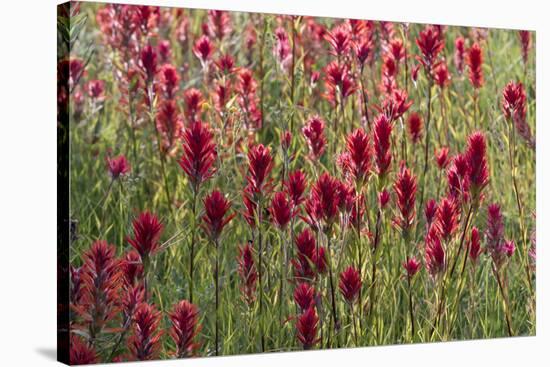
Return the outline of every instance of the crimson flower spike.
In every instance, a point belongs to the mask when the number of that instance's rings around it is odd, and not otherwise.
[[[178,163],[187,175],[195,194],[202,183],[211,178],[215,171],[213,165],[216,158],[216,150],[211,131],[204,122],[198,121],[193,123],[187,128],[183,134],[183,154]]]
[[[303,133],[308,144],[310,153],[310,157],[315,160],[319,159],[323,155],[327,141],[324,133],[325,125],[324,120],[317,116],[314,116],[307,121],[306,124],[302,129],[302,133]]]
[[[134,238],[128,238],[127,240],[134,249],[138,252],[143,263],[145,264],[150,255],[156,254],[160,249],[159,239],[163,230],[163,226],[155,215],[147,211],[142,213],[132,223]]]
[[[71,333],[70,348],[70,354],[69,358],[70,362],[70,365],[83,365],[94,364],[98,363],[98,355],[94,348],[88,345],[90,344],[84,342],[81,337]]]
[[[524,65],[528,64],[529,53],[531,46],[531,32],[529,31],[521,30],[517,32],[519,33],[518,34],[521,45],[522,57]]]
[[[452,238],[458,226],[458,221],[459,209],[456,202],[453,198],[443,197],[437,209],[437,221],[436,226],[443,240],[448,241]]]
[[[374,133],[373,133],[375,157],[375,163],[380,182],[382,183],[386,177],[391,163],[392,157],[390,149],[392,126],[388,118],[383,113],[374,120]]]
[[[407,258],[407,259],[402,265],[406,272],[408,277],[411,278],[416,274],[421,267],[421,263],[414,257],[410,257],[412,258]]]
[[[510,81],[505,87],[503,91],[502,107],[505,117],[513,123],[518,133],[526,142],[530,147],[535,148],[536,142],[530,128],[526,120],[527,107],[526,106],[526,95],[524,87],[521,82],[514,83],[516,82]]]
[[[466,160],[468,161],[469,171],[469,177],[470,191],[473,201],[477,203],[482,199],[481,192],[486,187],[489,182],[489,176],[486,152],[487,148],[485,135],[481,132],[477,131],[469,135],[467,148],[465,154]]]
[[[214,46],[207,35],[203,35],[196,41],[193,47],[193,51],[194,55],[198,58],[203,66],[204,68],[210,60],[211,56],[214,51]]]
[[[204,223],[203,227],[205,231],[215,244],[216,243],[224,227],[234,218],[235,214],[226,215],[231,206],[231,204],[219,190],[215,190],[203,199],[205,213],[202,218]]]
[[[238,251],[239,252],[237,260],[238,264],[238,273],[242,283],[240,288],[243,298],[250,308],[256,299],[256,285],[258,277],[258,273],[254,262],[252,241],[250,241],[245,245],[239,246]]]
[[[423,124],[423,120],[421,116],[416,112],[411,112],[409,115],[407,122],[408,130],[410,136],[413,143],[413,144],[417,144],[419,141],[421,137]]]
[[[269,149],[262,144],[252,146],[248,153],[248,158],[249,162],[248,169],[247,182],[252,194],[255,196],[265,194],[271,190],[271,180],[268,178],[273,167],[273,160]]]
[[[466,52],[465,47],[465,42],[464,37],[460,36],[455,39],[455,46],[454,61],[455,67],[460,75],[462,75],[464,68],[464,61]]]
[[[446,255],[440,239],[436,229],[433,226],[429,231],[426,237],[425,242],[425,256],[426,268],[431,276],[434,280],[439,275],[443,273],[445,269],[446,265]]]
[[[329,227],[337,219],[340,203],[340,182],[336,178],[325,172],[319,178],[312,188],[310,197],[306,203],[306,210],[310,216],[314,217],[317,220],[323,221],[326,227]],[[311,208],[316,208],[312,213]]]
[[[146,303],[142,303],[136,307],[133,320],[133,330],[132,335],[128,341],[130,353],[133,359],[142,361],[147,360],[157,359],[160,346],[160,339],[163,332],[157,331],[160,322],[161,314],[156,310],[154,306]]]
[[[472,228],[469,243],[469,255],[471,260],[474,265],[475,266],[479,257],[482,252],[480,235],[479,232],[478,228],[474,226]]]
[[[109,157],[106,158],[107,166],[110,175],[113,180],[117,179],[121,176],[127,175],[130,171],[130,165],[124,155],[118,156],[113,158]]]
[[[170,335],[176,346],[176,350],[175,353],[178,358],[192,357],[199,345],[195,340],[202,327],[198,323],[199,312],[197,306],[186,300],[182,300],[174,306],[172,310],[169,314],[172,326],[170,330]]]
[[[297,333],[297,337],[300,342],[303,346],[303,350],[308,350],[315,346],[320,340],[317,336],[319,318],[317,314],[316,310],[314,306],[310,306],[306,311],[299,316],[296,323]]]
[[[290,198],[295,209],[304,201],[304,193],[307,185],[306,178],[304,174],[301,170],[297,170],[290,173],[287,180],[284,182],[286,193]]]
[[[372,153],[369,135],[360,127],[347,136],[347,145],[346,147],[351,159],[351,173],[356,183],[356,187],[361,188],[366,181],[367,181],[370,174],[371,158]]]
[[[313,286],[306,282],[299,282],[294,291],[294,299],[299,308],[302,313],[306,311],[311,307],[315,306],[315,298],[316,294],[315,290]]]
[[[288,200],[287,195],[283,192],[277,192],[274,196],[272,200],[271,206],[269,210],[276,225],[282,230],[284,230],[289,222],[293,215],[293,212],[290,201]]]
[[[482,68],[483,62],[483,53],[481,48],[478,43],[474,43],[468,51],[467,61],[469,69],[469,79],[472,85],[476,90],[483,86],[484,82],[483,72]]]
[[[198,89],[194,88],[190,88],[184,91],[185,110],[185,116],[187,120],[190,124],[199,120],[201,116],[201,111],[203,104],[204,106],[205,101],[202,94]]]
[[[401,229],[401,230],[406,237],[414,221],[416,212],[415,205],[417,186],[417,179],[405,165],[402,161],[401,167],[394,184],[394,190],[397,197],[397,206],[400,213],[400,217],[396,219],[396,223]]]
[[[148,84],[152,82],[157,72],[157,55],[155,51],[150,44],[143,48],[141,52],[140,57],[141,66],[143,70],[146,77],[146,80]]]
[[[161,88],[163,92],[166,99],[173,99],[177,90],[179,86],[180,77],[176,68],[176,67],[170,64],[166,64],[161,67],[160,72],[160,80]]]
[[[428,77],[431,77],[431,72],[438,55],[444,47],[444,41],[440,38],[439,33],[435,27],[427,25],[424,30],[420,32],[416,42],[421,52],[422,56],[419,61],[421,62],[424,67]]]
[[[360,275],[358,270],[352,266],[348,266],[340,275],[339,288],[343,296],[348,303],[353,304],[357,298],[361,289],[362,283]]]

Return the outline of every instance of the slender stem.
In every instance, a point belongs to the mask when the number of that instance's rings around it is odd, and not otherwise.
[[[409,298],[409,309],[411,325],[411,341],[414,341],[415,331],[415,324],[413,308],[414,308],[413,303],[412,291],[411,282],[411,278],[408,274],[407,277],[408,288]]]
[[[218,356],[219,354],[219,246],[218,239],[215,240],[216,253],[215,268],[214,272],[215,282],[215,355]]]
[[[510,337],[513,336],[512,325],[511,317],[510,312],[508,305],[507,298],[505,290],[504,285],[500,276],[499,270],[496,267],[494,263],[493,266],[493,271],[495,274],[501,295],[502,295],[503,304],[505,315],[506,322],[507,326],[507,330]]]
[[[257,225],[259,253],[258,284],[259,282],[259,317],[261,341],[261,351],[264,352],[265,350],[265,342],[263,312],[263,254],[262,231],[262,201],[260,197],[257,206],[257,218],[258,222]]]
[[[193,190],[192,213],[193,216],[192,221],[192,233],[190,247],[189,272],[189,300],[192,304],[193,302],[194,278],[194,266],[195,250],[195,246],[197,227],[197,223],[196,225],[197,220],[196,215],[197,217],[197,207],[198,187],[194,187]]]
[[[431,78],[432,77],[428,77],[428,82],[427,105],[427,115],[426,119],[425,140],[424,162],[423,177],[423,182],[421,192],[421,196],[419,209],[423,207],[424,198],[425,190],[425,183],[429,168],[428,159],[429,154],[430,134],[431,107],[432,88],[433,82]]]
[[[331,298],[332,312],[332,316],[334,324],[335,334],[335,338],[337,343],[337,347],[340,347],[340,344],[338,336],[339,325],[337,311],[336,307],[335,292],[333,281],[333,274],[332,263],[330,254],[331,252],[330,227],[325,233],[327,240],[327,247],[329,262],[328,260],[329,279]]]

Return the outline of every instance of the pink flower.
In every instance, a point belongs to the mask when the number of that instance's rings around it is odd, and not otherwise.
[[[411,257],[413,258],[407,258],[407,260],[402,264],[404,269],[406,270],[407,274],[408,277],[411,278],[417,273],[421,266],[421,262],[417,261],[415,257]]]
[[[307,121],[306,125],[302,128],[302,132],[306,139],[307,143],[309,147],[311,157],[316,160],[320,158],[324,153],[327,140],[324,134],[325,122],[320,117],[314,116]]]
[[[208,37],[209,36],[203,35],[196,41],[193,47],[193,52],[196,57],[200,60],[203,67],[208,63],[212,54],[214,50],[214,46]]]
[[[112,179],[117,179],[121,176],[127,175],[130,171],[130,165],[124,155],[121,155],[113,158],[109,157],[106,158],[109,173]]]

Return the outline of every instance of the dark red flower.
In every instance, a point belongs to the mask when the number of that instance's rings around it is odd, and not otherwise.
[[[287,196],[284,192],[276,192],[272,200],[270,210],[271,216],[276,225],[282,230],[284,230],[289,222],[293,215],[293,211],[289,200]]]
[[[198,191],[199,186],[213,175],[214,171],[213,163],[216,157],[216,149],[213,140],[212,134],[206,124],[200,121],[192,123],[183,134],[183,154],[178,163],[187,175],[194,190]]]
[[[470,190],[474,199],[477,200],[480,196],[481,192],[489,182],[489,176],[487,160],[486,143],[485,135],[481,132],[478,131],[471,134],[468,139],[468,145],[465,154],[469,167],[469,178]]]
[[[291,145],[292,139],[292,134],[290,131],[286,130],[281,133],[281,137],[280,139],[281,143],[281,147],[283,150],[283,151],[287,152]]]
[[[88,83],[88,95],[93,99],[100,101],[104,99],[104,95],[105,83],[103,80],[93,80],[89,82]]]
[[[414,103],[408,99],[407,91],[393,88],[388,96],[383,100],[382,107],[378,109],[386,116],[390,123],[399,119],[403,114],[407,112],[410,107]]]
[[[202,94],[197,88],[191,88],[184,91],[185,110],[185,115],[188,122],[192,124],[200,119],[201,115],[201,110],[205,102]]]
[[[438,206],[436,201],[433,199],[429,199],[425,206],[424,213],[426,220],[427,225],[429,226],[432,222],[433,221],[438,210]]]
[[[394,185],[394,190],[397,197],[397,206],[401,215],[396,220],[396,224],[400,227],[403,232],[406,233],[412,225],[414,221],[416,213],[415,205],[417,186],[417,182],[416,178],[406,166],[402,163],[395,182]]]
[[[204,209],[205,207],[205,213],[202,218],[204,223],[203,227],[208,236],[215,242],[217,241],[223,229],[233,218],[235,214],[226,215],[231,206],[231,204],[219,190],[215,190],[203,199]]]
[[[408,277],[411,278],[417,273],[421,266],[421,262],[417,261],[415,257],[411,257],[413,258],[407,258],[407,259],[402,265],[405,270],[406,270],[407,274]]]
[[[235,65],[234,67],[235,62],[233,58],[230,54],[223,54],[215,63],[220,72],[224,74],[230,74],[234,72],[235,70]]]
[[[482,68],[483,62],[483,53],[481,48],[478,43],[474,43],[468,51],[468,56],[467,61],[469,69],[469,79],[475,89],[477,89],[483,86],[484,82],[483,72]]]
[[[342,56],[346,54],[349,50],[351,42],[350,41],[350,35],[348,27],[342,24],[337,26],[331,31],[326,33],[325,37],[331,47],[331,53],[336,56]]]
[[[440,170],[446,169],[449,163],[449,159],[448,155],[449,151],[448,147],[443,147],[440,149],[435,151],[435,156],[438,167]]]
[[[513,240],[506,240],[503,246],[503,250],[505,254],[509,257],[511,257],[514,253],[516,248],[515,244]]]
[[[170,335],[176,346],[176,353],[177,358],[193,357],[195,351],[199,345],[195,340],[202,327],[198,325],[199,312],[197,306],[185,300],[183,300],[176,304],[175,304],[169,315],[172,325],[170,331]]]
[[[481,241],[480,237],[479,230],[474,226],[471,231],[471,234],[469,242],[469,255],[471,260],[474,264],[475,265],[482,251],[481,246]]]
[[[278,27],[275,31],[275,39],[276,41],[273,47],[273,53],[280,65],[282,70],[286,70],[292,57],[290,42],[287,33],[283,27]]]
[[[238,256],[238,271],[242,284],[240,288],[245,302],[250,306],[253,304],[256,298],[255,294],[256,290],[256,284],[258,276],[257,270],[254,261],[252,244],[250,240],[249,243],[238,248],[239,253]]]
[[[444,43],[435,27],[427,25],[419,34],[418,38],[416,39],[416,43],[418,46],[422,55],[420,60],[429,74],[433,65],[438,55],[444,47]]]
[[[361,65],[364,65],[369,59],[372,56],[373,48],[372,40],[369,38],[364,38],[359,42],[355,43],[354,49],[356,57]]]
[[[349,71],[349,69],[345,64],[343,65],[339,64],[338,61],[333,61],[325,67],[325,97],[334,107],[340,100],[340,103],[356,91],[357,87],[352,76]]]
[[[391,163],[392,157],[390,148],[391,140],[392,125],[388,119],[383,113],[374,120],[374,131],[373,135],[375,156],[375,163],[378,175],[381,179],[385,177],[389,169]]]
[[[386,190],[382,190],[378,195],[378,201],[380,209],[385,209],[388,204],[390,200],[390,193]]]
[[[294,299],[296,303],[299,307],[301,312],[304,312],[310,308],[315,306],[315,299],[316,293],[314,288],[309,283],[305,282],[299,282],[295,288],[294,293]]]
[[[518,33],[521,45],[522,57],[524,64],[528,63],[529,52],[531,47],[531,33],[530,31],[520,30]]]
[[[500,207],[498,204],[494,203],[487,206],[487,227],[486,231],[487,243],[487,248],[489,252],[493,252],[497,250],[502,244],[504,240],[504,227],[503,220]]]
[[[442,62],[438,63],[433,72],[434,74],[434,79],[437,85],[442,89],[449,85],[451,81],[446,62]]]
[[[321,246],[317,246],[319,247],[314,251],[313,255],[312,260],[315,265],[318,274],[325,274],[328,268],[327,256],[325,247]]]
[[[361,289],[362,283],[359,271],[352,266],[348,266],[340,275],[339,286],[340,291],[347,302],[352,303],[356,300],[358,296]]]
[[[161,62],[168,62],[171,56],[171,54],[170,41],[166,40],[160,40],[157,47],[160,56]]]
[[[306,139],[310,152],[310,157],[316,160],[320,158],[324,153],[327,140],[324,134],[325,124],[324,120],[317,116],[314,116],[308,120],[306,124],[302,129],[302,131]]]
[[[411,114],[410,112],[407,122],[408,130],[412,140],[413,144],[415,144],[419,142],[422,133],[423,123],[422,117],[416,112],[412,112]]]
[[[405,55],[405,48],[402,40],[397,38],[393,39],[392,39],[386,47],[388,53],[395,61],[397,63],[404,59]]]
[[[227,11],[215,10],[208,10],[208,29],[211,36],[216,38],[221,41],[225,36],[231,32],[230,16]]]
[[[180,77],[176,68],[176,67],[170,64],[162,65],[159,73],[160,77],[160,85],[166,99],[170,99],[174,98],[174,96],[179,86]]]
[[[446,262],[446,258],[445,251],[441,243],[441,241],[437,233],[437,231],[432,229],[428,233],[425,240],[425,257],[426,267],[430,275],[434,278],[445,270]]]
[[[258,195],[264,194],[270,191],[271,181],[269,178],[270,173],[273,167],[273,159],[271,155],[270,149],[266,147],[262,144],[258,144],[250,148],[250,149],[247,155],[249,163],[248,166],[248,174],[246,178],[248,184],[253,194]]]
[[[455,232],[458,226],[458,221],[459,209],[454,199],[445,197],[444,196],[438,206],[437,213],[437,223],[436,225],[442,238],[448,242]]]
[[[69,291],[71,304],[78,305],[82,297],[82,293],[83,285],[82,279],[83,267],[75,267],[70,265],[69,269],[70,277],[70,289]]]
[[[94,348],[87,343],[83,341],[81,337],[71,333],[70,344],[70,365],[83,365],[94,364],[98,363],[98,355]]]
[[[303,346],[304,350],[310,349],[317,344],[321,340],[317,337],[318,325],[319,319],[316,312],[315,307],[311,306],[298,317],[296,325],[297,331],[297,337],[300,342]]]
[[[196,41],[193,47],[193,52],[200,61],[203,66],[207,64],[214,50],[214,46],[207,35],[203,35]]]
[[[336,219],[338,214],[340,203],[340,182],[329,174],[325,172],[319,178],[312,188],[310,197],[306,201],[306,211],[309,217],[312,219],[313,223],[321,221],[324,221],[325,225],[330,226]]]
[[[129,238],[127,239],[130,244],[139,254],[143,262],[146,259],[160,250],[160,245],[159,240],[163,230],[163,226],[155,215],[147,211],[140,213],[137,219],[134,220],[132,224],[134,238]]]
[[[146,79],[148,83],[152,82],[157,71],[157,55],[155,51],[151,45],[146,45],[142,50],[140,55],[141,67],[145,73]]]
[[[294,268],[294,274],[297,279],[301,281],[305,281],[312,280],[315,274],[312,267],[316,251],[316,243],[315,238],[310,230],[306,228],[295,238],[295,243],[297,251],[296,259],[292,259],[292,264]]]
[[[463,37],[462,36],[458,36],[455,40],[455,46],[454,61],[455,67],[460,75],[463,73],[464,67],[464,62],[466,50],[465,49],[465,41]]]
[[[287,194],[290,198],[295,208],[299,206],[303,202],[304,198],[304,194],[306,187],[307,183],[306,178],[304,174],[301,170],[297,170],[290,173],[287,180],[285,182],[285,189]]]
[[[124,280],[127,286],[135,285],[138,280],[143,276],[143,266],[139,253],[136,251],[132,250],[127,252],[121,264],[123,275],[124,273]]]
[[[129,163],[124,155],[118,156],[113,158],[109,157],[106,158],[108,168],[110,176],[114,179],[118,179],[120,176],[124,176],[129,173],[131,168]]]
[[[503,91],[502,106],[506,118],[519,118],[525,121],[526,111],[526,95],[525,90],[521,82],[516,83],[512,81],[505,86]]]
[[[361,128],[358,128],[351,133],[347,138],[347,152],[350,154],[351,162],[350,172],[359,187],[367,180],[370,174],[371,160],[371,147],[369,135]]]
[[[158,330],[161,317],[161,313],[157,311],[155,307],[146,303],[140,303],[137,307],[134,313],[133,321],[132,334],[128,340],[128,346],[133,359],[142,361],[147,360],[157,359],[160,346],[160,339],[162,335],[162,332]]]

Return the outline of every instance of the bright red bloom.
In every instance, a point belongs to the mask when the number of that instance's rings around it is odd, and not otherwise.
[[[206,65],[210,59],[211,56],[214,51],[214,46],[207,35],[203,35],[196,41],[193,47],[193,52],[196,57],[201,61],[201,64]]]
[[[323,221],[328,227],[334,222],[337,217],[340,204],[340,182],[329,174],[325,172],[319,178],[312,188],[310,197],[306,200],[306,211],[310,217],[314,222]]]
[[[446,169],[449,163],[449,159],[448,155],[449,151],[448,147],[443,147],[440,149],[435,151],[435,156],[438,167],[440,170]]]
[[[404,115],[408,110],[413,103],[412,101],[408,100],[408,95],[406,91],[397,89],[392,89],[391,94],[384,100],[381,108],[381,112],[385,115],[390,122],[395,121]]]
[[[253,256],[253,250],[251,240],[249,243],[243,246],[239,246],[238,250],[239,252],[237,262],[238,260],[238,271],[242,284],[240,288],[244,299],[249,306],[253,304],[256,298],[255,294],[258,275]]]
[[[146,79],[148,83],[152,82],[157,71],[157,55],[155,51],[151,45],[146,45],[142,50],[140,55],[141,67],[145,73]]]
[[[503,91],[502,106],[506,118],[514,118],[518,117],[523,120],[525,119],[526,111],[526,95],[525,90],[521,82],[516,83],[512,81],[505,86]]]
[[[190,124],[191,123],[198,121],[200,118],[202,108],[205,102],[202,94],[197,88],[191,88],[184,91],[185,111],[185,115]]]
[[[176,67],[170,64],[164,64],[160,69],[159,76],[160,74],[160,80],[161,88],[163,92],[166,99],[170,99],[174,98],[174,96],[179,86],[180,77]]]
[[[434,72],[434,79],[437,85],[442,89],[449,85],[451,81],[446,62],[441,62],[435,67]]]
[[[390,193],[386,190],[384,190],[378,194],[378,198],[379,206],[381,209],[385,209],[388,204],[390,200]]]
[[[106,158],[109,173],[112,179],[117,179],[121,176],[127,175],[130,171],[131,167],[128,161],[124,155],[118,156],[113,158],[109,157]]]
[[[134,238],[129,238],[127,239],[130,244],[139,254],[143,262],[149,256],[154,254],[160,250],[160,245],[159,240],[163,230],[163,226],[155,215],[147,211],[142,213],[132,223]]]
[[[213,140],[212,133],[205,123],[198,121],[191,124],[185,131],[183,135],[183,154],[178,163],[188,176],[194,190],[197,191],[200,185],[214,174],[214,169],[213,164],[216,157],[216,149]]]
[[[179,137],[183,128],[183,122],[179,115],[178,107],[176,101],[173,99],[169,99],[165,100],[161,100],[160,105],[157,112],[156,121],[158,131],[161,133],[162,138],[162,147],[164,152],[170,151]]]
[[[494,252],[498,250],[502,244],[504,240],[504,226],[500,206],[494,202],[493,204],[488,205],[487,212],[487,227],[486,231],[487,243],[487,248],[490,253]]]
[[[93,80],[89,82],[88,83],[88,95],[93,99],[100,101],[104,99],[104,95],[105,83],[103,80]]]
[[[326,92],[324,96],[334,107],[338,101],[343,104],[343,100],[353,94],[358,89],[353,78],[346,65],[340,65],[337,61],[333,61],[325,67],[325,72],[326,76],[325,81],[325,88]]]
[[[416,112],[412,112],[411,114],[410,112],[407,122],[408,130],[412,140],[413,144],[415,144],[419,142],[422,133],[423,123],[422,117]]]
[[[489,172],[488,172],[486,139],[485,136],[482,132],[476,131],[469,136],[468,141],[468,145],[465,154],[469,167],[469,176],[470,190],[473,197],[477,199],[482,191],[489,182]]]
[[[359,271],[352,266],[348,266],[340,275],[339,288],[343,296],[347,302],[352,303],[356,300],[361,289],[362,283]]]
[[[387,46],[387,51],[390,56],[394,59],[396,63],[399,63],[405,56],[405,48],[402,40],[397,38],[391,40]]]
[[[298,340],[302,343],[304,350],[310,349],[321,340],[317,337],[318,325],[319,319],[316,311],[314,306],[310,306],[307,310],[298,317],[296,325],[297,330],[297,334]]]
[[[295,278],[305,281],[313,279],[315,274],[311,266],[314,262],[315,254],[317,250],[316,242],[315,238],[310,230],[306,228],[295,238],[295,243],[297,251],[297,258],[292,260],[292,262],[294,269]]]
[[[454,199],[450,198],[444,197],[439,204],[437,211],[437,223],[436,225],[442,238],[447,241],[449,240],[455,232],[458,226],[458,221],[459,209]]]
[[[121,264],[123,275],[124,273],[124,280],[126,285],[129,286],[135,285],[139,279],[143,276],[143,266],[139,253],[134,250],[130,250],[132,251],[127,252]]]
[[[318,246],[318,247],[313,254],[312,260],[315,265],[318,274],[325,274],[328,268],[327,255],[325,247],[321,246]]]
[[[405,234],[412,225],[414,221],[416,213],[415,205],[417,186],[417,182],[416,178],[406,166],[403,162],[394,184],[394,190],[397,197],[397,206],[400,213],[400,217],[396,219],[396,223]]]
[[[391,138],[392,126],[387,117],[383,113],[374,120],[374,131],[373,135],[375,156],[375,163],[379,177],[385,177],[389,169],[392,158],[390,147],[391,143]]]
[[[297,284],[297,285],[294,291],[294,299],[296,303],[299,307],[301,312],[304,312],[310,308],[315,306],[315,299],[316,293],[314,288],[309,283],[305,282],[301,282]]]
[[[468,51],[468,56],[467,61],[469,69],[469,79],[475,89],[477,89],[483,86],[484,82],[483,72],[482,68],[483,62],[483,53],[481,48],[478,43],[474,43]]]
[[[316,241],[314,236],[312,232],[306,227],[301,233],[297,235],[295,239],[295,243],[298,253],[298,255],[302,255],[310,259],[312,259],[314,255],[316,248]]]
[[[511,257],[514,253],[516,248],[515,244],[513,240],[509,240],[505,241],[503,248],[504,253],[509,257]]]
[[[355,54],[360,64],[363,65],[370,59],[372,55],[373,47],[372,41],[370,38],[366,38],[355,44],[354,48]]]
[[[209,237],[215,242],[216,242],[225,226],[232,220],[235,215],[234,213],[227,216],[226,215],[231,206],[231,204],[219,190],[215,190],[203,199],[204,209],[205,207],[205,213],[202,218],[204,222],[203,228]]]
[[[243,191],[242,198],[245,209],[242,213],[243,217],[251,228],[255,228],[256,224],[257,202],[253,200],[254,194],[252,189],[250,185],[247,185]]]
[[[304,194],[306,187],[307,183],[306,178],[304,174],[301,170],[297,170],[290,173],[287,180],[284,182],[286,193],[290,198],[292,202],[294,207],[298,207],[303,202],[304,198]]]
[[[417,261],[415,257],[411,257],[413,258],[407,258],[407,259],[402,265],[405,270],[406,270],[407,274],[408,277],[411,278],[417,273],[421,266],[421,262]]]
[[[221,41],[224,37],[231,32],[230,16],[229,16],[228,12],[219,10],[208,10],[208,29],[211,36],[216,38]]]
[[[70,365],[83,365],[94,364],[98,363],[98,355],[96,351],[89,344],[84,342],[81,337],[71,333],[70,344],[70,355],[69,357],[70,361]]]
[[[223,54],[215,63],[220,72],[224,74],[230,74],[234,72],[235,71],[235,67],[234,66],[235,62],[233,58],[230,54]]]
[[[133,331],[131,336],[128,340],[128,344],[131,355],[133,359],[142,361],[147,360],[157,359],[160,346],[160,339],[162,335],[162,332],[158,330],[161,317],[161,313],[152,305],[146,303],[142,303],[137,306],[133,319]]]
[[[531,47],[531,32],[529,31],[521,30],[517,32],[520,40],[522,53],[522,57],[524,64],[528,63],[529,52]]]
[[[434,220],[436,213],[437,215],[438,207],[437,203],[434,199],[430,199],[426,204],[424,209],[424,213],[426,220],[427,225],[429,226],[432,222]]]
[[[466,50],[465,49],[465,42],[464,37],[460,36],[456,38],[455,42],[455,46],[454,61],[455,67],[460,75],[463,73],[464,67],[464,62]]]
[[[434,278],[445,270],[446,264],[446,258],[445,251],[441,243],[441,241],[436,230],[430,230],[427,235],[425,241],[425,257],[426,267],[430,275]]]
[[[469,255],[471,260],[474,264],[475,265],[482,251],[481,246],[481,241],[480,237],[479,230],[474,226],[471,231],[471,234],[469,244]]]
[[[307,121],[305,126],[301,129],[306,139],[310,152],[310,157],[316,160],[320,158],[324,153],[327,140],[324,134],[325,124],[324,120],[317,116],[314,116]]]
[[[444,43],[435,27],[427,25],[424,30],[420,32],[416,42],[421,52],[422,56],[420,60],[428,72],[431,72],[431,69],[438,55],[444,47]]]
[[[325,37],[331,47],[331,53],[336,56],[341,56],[345,55],[349,51],[351,43],[349,29],[344,24],[337,26],[331,31],[326,33]]]
[[[369,135],[361,128],[358,128],[351,133],[347,138],[347,150],[350,154],[351,162],[350,172],[357,183],[360,186],[367,180],[370,174],[371,160],[371,147]]]
[[[293,215],[293,211],[289,200],[287,196],[284,192],[277,192],[273,197],[269,211],[276,225],[283,231]]]
[[[202,327],[198,325],[198,320],[199,312],[197,306],[185,300],[183,300],[176,304],[175,304],[169,315],[172,325],[170,331],[170,335],[176,346],[176,353],[177,358],[183,358],[193,356],[195,351],[199,345],[195,340]]]
[[[251,189],[254,195],[263,194],[270,191],[271,181],[269,178],[270,173],[273,167],[273,159],[271,155],[270,149],[261,144],[259,144],[251,147],[247,155],[249,161],[248,170],[248,174],[246,178],[247,182]]]

